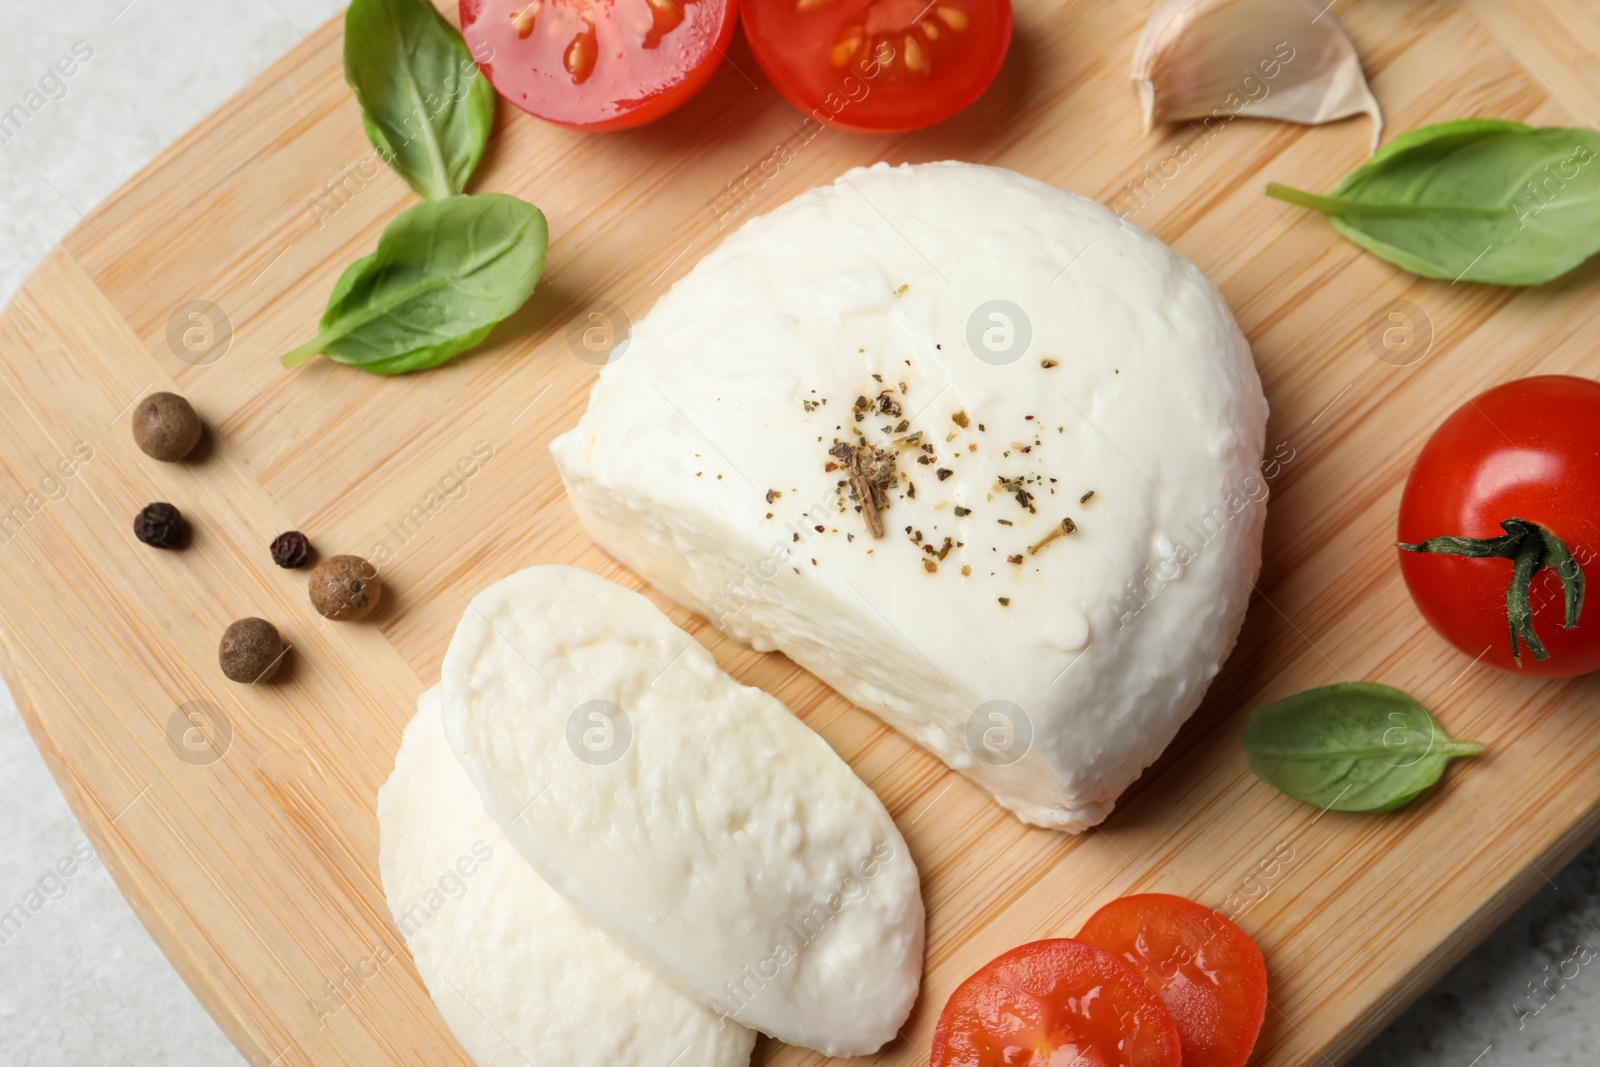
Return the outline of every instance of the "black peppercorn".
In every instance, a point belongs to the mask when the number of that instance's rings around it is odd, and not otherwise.
[[[157,548],[170,549],[181,548],[187,542],[188,530],[187,523],[177,509],[169,503],[157,502],[148,505],[138,513],[134,522],[134,531],[139,541]]]
[[[311,546],[304,534],[296,530],[292,530],[279,535],[271,542],[270,549],[274,563],[280,567],[292,569],[302,567],[309,561],[311,554]]]

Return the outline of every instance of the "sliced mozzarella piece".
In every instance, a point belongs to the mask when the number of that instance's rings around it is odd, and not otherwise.
[[[943,163],[855,170],[745,225],[699,263],[633,329],[626,355],[603,369],[581,424],[551,445],[576,511],[594,540],[665,593],[758,649],[778,649],[984,786],[1024,820],[1077,831],[1104,819],[1118,794],[1159,755],[1200,699],[1234,642],[1252,590],[1268,493],[1260,465],[1267,408],[1246,341],[1217,291],[1190,262],[1097,204],[1000,168]],[[856,474],[888,471],[877,538]]]
[[[901,836],[877,797],[824,742],[771,696],[733,681],[703,648],[639,594],[572,567],[531,567],[491,586],[473,599],[450,644],[442,669],[446,732],[495,819],[543,877],[634,954],[713,1009],[782,1040],[839,1056],[870,1053],[892,1038],[908,1013],[919,985],[924,915],[916,869]]]
[[[543,882],[491,820],[444,736],[436,688],[422,695],[418,713],[405,730],[393,773],[379,793],[380,869],[389,907],[431,995],[457,1039],[481,1067],[546,1064],[564,1067],[664,1067],[668,1063],[741,1067],[749,1061],[755,1033],[723,1020],[631,957]]]

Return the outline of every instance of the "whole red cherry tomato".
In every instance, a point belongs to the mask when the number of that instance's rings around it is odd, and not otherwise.
[[[1183,1067],[1244,1067],[1251,1054],[1264,1019],[1267,997],[1267,977],[1262,954],[1249,936],[1224,915],[1185,898],[1166,894],[1140,894],[1115,900],[1089,918],[1078,938],[1112,951],[1131,964],[1169,1009],[1181,1038]]]
[[[1600,620],[1583,616],[1584,583],[1600,552],[1600,383],[1575,376],[1539,376],[1511,382],[1485,392],[1453,412],[1426,443],[1407,480],[1401,502],[1398,528],[1401,568],[1412,597],[1429,624],[1461,652],[1507,670],[1548,677],[1574,676],[1600,669]]]
[[[998,957],[970,976],[950,997],[935,1027],[930,1067],[1183,1067],[1179,1034],[1168,1011],[1129,965],[1107,950],[1078,940],[1056,939],[1024,944]]]
[[[799,110],[825,124],[860,131],[906,131],[947,119],[976,100],[998,74],[1009,45],[1013,24],[1010,0],[744,0],[742,14],[746,35],[759,65],[782,95]]]
[[[539,117],[574,129],[621,130],[654,120],[683,104],[707,82],[725,52],[737,21],[737,0],[632,0],[628,3],[590,0],[460,0],[462,35],[485,75],[504,99]]]

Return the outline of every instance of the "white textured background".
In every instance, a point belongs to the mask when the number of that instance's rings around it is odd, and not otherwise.
[[[72,3],[0,0],[0,110],[45,101],[17,134],[0,134],[0,301],[7,300],[46,251],[87,212],[177,137],[342,6],[335,0],[78,0]],[[163,959],[97,861],[64,880],[49,873],[85,841],[4,690],[0,687],[0,913],[38,889],[53,899],[14,937],[0,944],[0,1063],[12,1067],[227,1065],[243,1063]],[[1592,1067],[1600,1062],[1600,846],[1592,847],[1552,883],[1354,1061],[1361,1067]],[[28,97],[57,60],[81,40],[94,54],[73,76]],[[1547,983],[1543,1002],[1530,999],[1533,982]]]

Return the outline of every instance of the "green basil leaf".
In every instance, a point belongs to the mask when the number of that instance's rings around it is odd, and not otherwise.
[[[1387,811],[1403,806],[1438,781],[1450,759],[1482,753],[1483,745],[1450,739],[1422,705],[1402,691],[1379,683],[1341,683],[1304,692],[1257,708],[1243,730],[1248,765],[1260,778],[1291,797],[1321,808],[1345,811]]]
[[[396,154],[383,131],[374,122],[369,114],[363,109],[361,118],[364,130],[379,156],[385,163],[391,166],[395,165]]]
[[[427,0],[353,0],[345,18],[344,73],[361,106],[364,126],[375,149],[423,198],[439,199],[462,192],[483,156],[492,125],[495,105],[494,89],[480,72],[460,35]]]
[[[1565,274],[1600,251],[1600,132],[1583,128],[1533,128],[1519,123],[1490,120],[1468,120],[1425,127],[1396,139],[1346,178],[1329,196],[1319,196],[1272,183],[1266,194],[1326,214],[1338,233],[1402,268],[1424,277],[1507,285],[1537,285]]]
[[[396,374],[436,366],[481,343],[496,324],[520,308],[532,294],[543,268],[548,236],[546,221],[537,208],[509,195],[490,193],[421,202],[396,217],[382,235],[375,253],[352,264],[337,281],[315,338],[281,358],[290,368],[318,354],[377,373]]]

